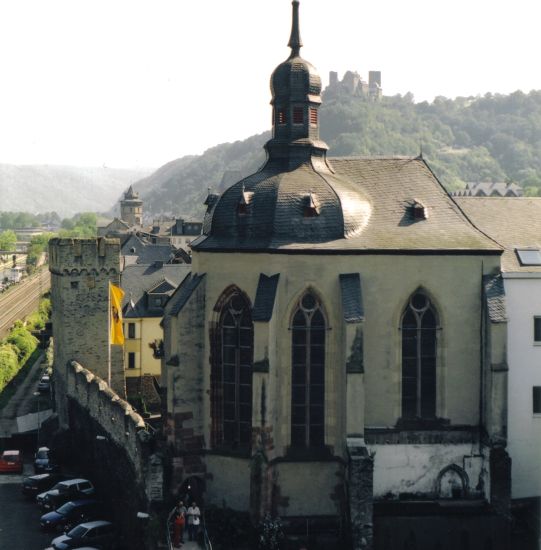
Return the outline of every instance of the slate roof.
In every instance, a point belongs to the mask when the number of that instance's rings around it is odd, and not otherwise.
[[[521,266],[515,251],[516,248],[541,248],[541,198],[533,197],[508,198],[486,197],[457,197],[455,200],[474,224],[504,247],[504,252],[502,258],[502,272],[534,272],[541,273],[541,266]]]
[[[179,313],[187,302],[194,291],[205,277],[205,274],[200,275],[196,274],[188,274],[173,294],[166,306],[165,314],[175,316]]]
[[[130,185],[124,196],[124,200],[128,200],[128,201],[132,200],[136,200],[140,202],[139,195],[137,192],[135,192],[132,185]]]
[[[483,281],[485,294],[485,298],[487,303],[489,317],[491,321],[495,323],[507,321],[505,295],[503,279],[500,273],[497,275],[489,275],[483,277]]]
[[[253,321],[260,321],[267,322],[271,320],[279,278],[279,274],[276,274],[269,277],[264,274],[260,274],[252,314]]]
[[[122,306],[125,318],[154,317],[161,317],[163,313],[148,307],[146,293],[153,290],[162,285],[164,290],[163,294],[172,295],[172,287],[176,288],[186,276],[190,272],[191,266],[184,264],[166,264],[159,267],[155,265],[147,265],[135,264],[126,267],[121,274],[121,287],[125,293]]]
[[[342,305],[344,321],[347,323],[354,323],[364,320],[364,311],[362,297],[360,276],[359,273],[351,273],[349,274],[340,274],[339,277],[341,292]]]
[[[293,241],[299,243],[320,243],[341,238],[345,235],[351,235],[360,231],[370,212],[370,205],[363,195],[362,190],[347,179],[331,172],[323,161],[316,169],[309,163],[302,163],[293,170],[284,170],[282,162],[270,160],[262,170],[242,180],[228,189],[220,198],[214,209],[209,239],[228,240],[238,242],[241,248],[252,246],[266,248]],[[309,218],[304,218],[304,209],[310,194],[319,202],[320,215]],[[247,204],[246,215],[238,215],[237,211],[239,204]]]
[[[177,249],[169,243],[163,244],[154,244],[146,242],[136,235],[132,234],[121,247],[121,256],[137,256],[136,264],[151,264],[157,262],[169,263],[174,257]]]
[[[221,197],[215,208],[210,234],[197,239],[191,244],[195,251],[261,251],[291,253],[391,253],[424,253],[474,253],[501,254],[501,246],[474,227],[439,182],[422,158],[388,157],[330,159],[340,181],[349,180],[348,192],[340,198],[346,211],[351,205],[350,198],[358,192],[362,200],[353,201],[352,220],[360,226],[345,238],[329,232],[326,239],[301,240],[297,238],[300,225],[302,233],[309,235],[311,227],[327,222],[331,227],[341,223],[336,209],[330,211],[322,204],[320,216],[303,219],[298,213],[298,205],[304,186],[302,169],[279,175],[269,175],[263,171],[256,173],[246,187],[249,192],[253,183],[263,182],[252,200],[258,204],[256,221],[275,229],[269,234],[242,234],[235,225],[235,207],[245,180],[237,184]],[[411,207],[416,200],[427,207],[428,219],[414,220]],[[287,193],[266,192],[275,185],[272,179],[287,178]],[[314,191],[321,203],[325,202],[327,197],[318,188]],[[225,206],[221,219],[216,220],[221,205]]]
[[[182,218],[171,218],[173,219],[159,220],[155,221],[152,225],[143,228],[142,232],[151,236],[161,236],[165,237],[176,236],[196,236],[201,234],[203,223],[199,221],[185,220]]]

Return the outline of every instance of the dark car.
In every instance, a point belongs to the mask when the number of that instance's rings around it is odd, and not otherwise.
[[[78,478],[63,481],[58,484],[49,491],[45,493],[38,495],[37,500],[40,505],[47,510],[55,510],[63,504],[71,500],[89,497],[95,493],[94,487],[91,482],[85,479]]]
[[[69,529],[83,522],[87,522],[94,519],[103,518],[103,505],[94,499],[81,499],[79,500],[69,501],[61,506],[56,510],[43,515],[40,520],[40,525],[43,530],[64,530]]]
[[[50,377],[48,374],[44,374],[41,378],[38,384],[37,388],[40,393],[50,392]]]
[[[35,497],[39,494],[50,489],[57,483],[63,480],[62,476],[58,474],[46,473],[32,476],[24,478],[22,482],[21,490],[24,495],[30,498]]]
[[[54,539],[51,544],[55,550],[64,550],[72,548],[80,548],[86,546],[92,546],[104,549],[109,549],[113,547],[116,538],[114,525],[108,521],[99,520],[80,524],[65,534]]]
[[[35,455],[34,465],[34,469],[36,473],[43,472],[50,472],[57,471],[58,467],[55,463],[51,450],[47,447],[40,447],[37,451]]]

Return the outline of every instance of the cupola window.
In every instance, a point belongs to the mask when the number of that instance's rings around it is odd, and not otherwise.
[[[312,218],[318,216],[320,211],[320,207],[319,202],[315,194],[311,190],[308,195],[304,197],[304,201],[303,214],[305,218]]]
[[[280,125],[285,125],[287,122],[287,118],[286,111],[281,109],[282,110],[278,110],[277,115],[277,123]]]
[[[313,108],[310,108],[309,112],[310,116],[310,124],[314,126],[317,126],[318,122],[318,113],[317,109]]]
[[[293,110],[293,123],[296,124],[303,124],[304,122],[304,115],[303,108],[301,107],[294,107]]]
[[[237,214],[242,217],[248,213],[248,206],[251,201],[254,192],[249,192],[245,191],[245,187],[243,185],[240,199],[237,205]]]

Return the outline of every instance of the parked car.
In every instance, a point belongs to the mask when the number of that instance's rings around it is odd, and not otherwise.
[[[45,502],[46,497],[48,496],[50,492],[54,491],[58,491],[60,487],[64,480],[62,480],[55,484],[52,488],[48,490],[38,494],[36,497],[36,501],[40,507],[43,507]]]
[[[32,476],[25,477],[22,482],[21,490],[23,494],[28,497],[35,497],[40,493],[47,491],[53,487],[57,483],[64,479],[61,475],[52,473],[45,473]]]
[[[114,525],[110,522],[102,520],[97,520],[80,524],[65,534],[54,539],[51,544],[55,550],[64,550],[72,548],[80,548],[86,545],[92,545],[104,549],[108,549],[112,548],[116,538]]]
[[[40,447],[37,451],[35,455],[34,465],[34,469],[36,473],[43,472],[49,472],[56,471],[58,467],[54,462],[51,451],[48,447]]]
[[[18,450],[4,450],[0,458],[0,472],[7,472],[22,473],[23,469],[23,460],[21,452]]]
[[[49,491],[43,494],[44,497],[40,499],[42,495],[38,495],[37,500],[44,509],[48,510],[52,510],[56,509],[66,502],[79,498],[84,498],[94,494],[95,490],[91,482],[85,479],[78,478],[62,481]]]
[[[50,376],[47,374],[43,374],[39,382],[37,387],[38,391],[43,393],[51,391],[50,390]]]
[[[43,515],[40,520],[40,525],[43,530],[68,530],[81,523],[104,517],[103,512],[103,505],[95,499],[81,499],[66,502],[56,510]]]

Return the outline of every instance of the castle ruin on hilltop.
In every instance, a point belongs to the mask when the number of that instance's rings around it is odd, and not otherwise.
[[[369,78],[368,82],[362,79],[359,73],[355,71],[347,71],[344,75],[342,80],[339,80],[337,71],[329,71],[329,84],[324,93],[325,98],[334,97],[338,95],[345,95],[364,98],[370,101],[380,101],[382,96],[381,77],[381,71],[369,71]]]

